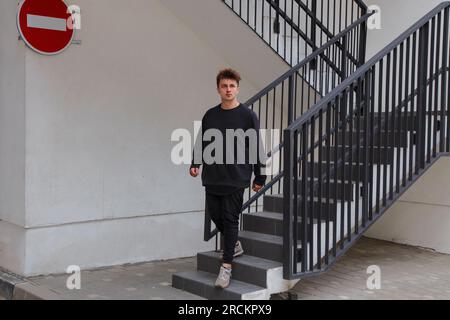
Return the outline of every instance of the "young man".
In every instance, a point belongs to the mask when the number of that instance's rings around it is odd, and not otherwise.
[[[202,136],[209,130],[219,130],[223,138],[223,162],[209,164],[205,161],[203,152],[208,145],[202,138],[202,163],[195,163],[195,153],[198,148],[194,148],[194,156],[190,171],[191,177],[198,177],[200,165],[203,164],[202,183],[206,192],[206,206],[212,220],[224,237],[224,249],[222,263],[215,285],[220,288],[226,288],[230,282],[233,258],[243,254],[243,249],[238,239],[239,219],[243,203],[243,194],[245,189],[250,186],[251,177],[253,172],[255,176],[252,187],[256,193],[264,186],[266,179],[261,170],[264,165],[259,155],[262,147],[260,143],[259,122],[255,113],[247,107],[239,103],[237,99],[239,92],[241,76],[231,68],[220,71],[217,77],[217,89],[221,99],[221,104],[207,111],[202,120]],[[230,129],[236,132],[253,132],[257,138],[251,143],[252,139],[242,140],[240,147],[244,149],[233,153],[234,157],[230,157],[230,145],[226,138]],[[238,160],[240,151],[245,151],[245,164]],[[253,164],[250,160],[249,154],[257,155]],[[236,151],[233,137],[233,144],[232,148]],[[229,158],[233,158],[231,164]]]

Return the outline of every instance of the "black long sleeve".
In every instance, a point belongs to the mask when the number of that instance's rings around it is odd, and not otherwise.
[[[207,111],[202,120],[202,129],[196,140],[193,152],[193,156],[191,168],[199,168],[202,164],[204,167],[202,173],[202,182],[204,186],[216,186],[249,187],[252,173],[255,175],[254,183],[260,185],[265,185],[266,177],[263,173],[266,157],[261,155],[265,155],[265,152],[259,130],[259,122],[255,113],[248,108],[242,105],[230,110],[225,110],[219,105]],[[226,145],[227,130],[232,129],[236,132],[241,128],[244,133],[254,130],[256,134],[256,142],[252,141],[248,138],[242,139],[243,143],[234,145],[234,153],[233,162],[228,161],[227,156],[231,158],[230,150],[227,150]],[[216,155],[213,151],[212,155],[215,160],[219,158],[220,161],[206,161],[204,152],[214,148],[207,148],[212,143],[216,143],[212,146],[217,146],[221,145],[223,148],[223,159],[220,158],[220,153]],[[222,134],[223,139],[223,144],[213,138],[212,141],[204,141],[203,137],[209,129],[214,129]],[[238,156],[240,148],[244,148],[245,160],[243,163]]]

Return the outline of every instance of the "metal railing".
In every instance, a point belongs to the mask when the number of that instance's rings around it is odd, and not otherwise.
[[[345,58],[347,52],[353,52],[349,40],[355,34],[364,30],[367,20],[372,14],[368,13],[353,23],[296,66],[292,68],[244,104],[257,114],[261,128],[273,133],[270,138],[276,137],[271,141],[268,156],[272,162],[271,170],[268,174],[268,183],[257,193],[253,193],[250,188],[241,212],[254,212],[261,208],[261,197],[267,194],[280,194],[283,190],[282,178],[283,174],[282,132],[286,128],[309,109],[313,105],[320,100],[322,96],[314,87],[327,94],[343,80],[342,72],[346,77],[357,70],[357,65],[348,63],[348,59]],[[217,230],[211,231],[211,219],[206,213],[205,222],[204,240],[208,241],[217,234]],[[327,64],[324,56],[339,67],[337,71]],[[311,61],[316,61],[316,68],[311,69]],[[344,48],[341,55],[339,52],[338,47]],[[276,135],[277,131],[281,132],[277,139]],[[327,76],[321,77],[322,73]]]
[[[367,6],[359,0],[229,0],[221,0],[228,6],[283,59],[291,66],[295,66],[315,51],[324,45],[335,36],[348,27],[367,13]],[[363,29],[362,32],[357,32],[348,38],[349,46],[353,48],[347,52],[349,61],[359,66],[363,64],[365,60],[366,33]],[[324,59],[325,62],[333,65],[331,61]],[[342,46],[338,45],[337,50],[342,50]],[[315,61],[312,61],[313,67]]]
[[[449,15],[450,1],[438,6],[355,72],[284,131],[284,191],[283,243],[284,253],[284,278],[291,279],[310,276],[325,271],[360,238],[363,233],[441,156],[450,152],[449,82]],[[353,197],[345,197],[346,190],[353,190]],[[292,86],[289,95],[294,95]]]

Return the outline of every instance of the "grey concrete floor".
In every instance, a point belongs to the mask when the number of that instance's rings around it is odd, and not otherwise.
[[[305,279],[298,283],[294,290],[300,300],[322,300],[326,299],[341,300],[390,300],[394,299],[401,300],[430,300],[434,299],[445,300],[450,299],[450,255],[440,254],[429,250],[366,238],[362,238],[357,244],[348,251],[327,273],[314,277]],[[371,266],[377,266],[380,273],[380,289],[369,288],[367,282],[374,272],[367,269]],[[372,277],[368,283],[374,283]]]
[[[327,273],[300,281],[292,291],[296,293],[300,300],[335,299],[339,300],[358,299],[450,299],[450,255],[441,254],[418,248],[365,238],[363,238],[344,255]],[[201,298],[171,287],[171,277],[174,272],[196,270],[196,258],[188,258],[165,261],[128,265],[84,271],[81,272],[81,290],[69,290],[66,286],[66,282],[69,275],[56,275],[27,279],[37,286],[55,292],[64,299],[83,300],[111,299],[156,300],[160,299],[181,300],[195,300]],[[380,281],[381,289],[370,290],[367,286],[367,280],[372,275],[367,273],[367,268],[373,265],[379,266],[381,273]]]
[[[174,288],[171,285],[172,274],[176,272],[196,270],[196,259],[192,258],[180,259],[119,266],[85,271],[81,271],[81,290],[71,290],[67,289],[66,282],[69,275],[55,275],[43,277],[30,278],[29,280],[36,284],[59,294],[63,299],[78,300],[197,300],[202,298]]]

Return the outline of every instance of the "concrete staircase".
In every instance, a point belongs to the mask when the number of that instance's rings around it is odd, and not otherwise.
[[[215,252],[198,253],[197,258],[197,271],[178,273],[173,276],[173,286],[208,299],[257,300],[270,299],[271,295],[288,291],[297,284],[298,280],[288,281],[283,279],[283,194],[268,194],[263,197],[263,211],[242,214],[242,230],[238,236],[245,251],[244,255],[235,259],[233,269],[233,275],[231,285],[224,290],[214,288],[214,283],[220,267],[220,252]],[[338,181],[330,181],[330,200],[326,201],[324,189],[320,197],[316,188],[313,201],[322,205],[314,205],[315,211],[313,215],[313,227],[308,229],[314,232],[314,242],[313,247],[317,249],[318,229],[329,231],[329,248],[333,248],[332,233],[335,227],[339,243],[342,234],[348,234],[348,212],[354,211],[357,198],[361,207],[362,199],[356,194],[363,185],[363,174],[362,159],[360,159],[360,171],[358,175],[357,163],[345,163],[338,169]],[[383,136],[391,133],[382,131],[373,137],[375,154],[380,154],[381,163],[374,162],[371,172],[375,180],[379,170],[390,170],[392,165],[395,173],[396,152],[412,146],[412,139],[414,127],[412,126],[402,126],[407,129],[399,133],[394,146],[385,146]],[[358,135],[355,124],[351,133],[347,132],[344,140],[344,135],[340,133],[336,136],[335,145],[331,147],[331,154],[334,154],[334,148],[338,148],[338,159],[341,159],[342,147],[349,148],[350,134],[354,146]],[[325,232],[322,231],[320,242],[322,257],[325,257]],[[315,162],[314,175],[314,181],[316,185],[319,178],[319,164]],[[327,228],[324,212],[330,212],[330,219]],[[357,219],[350,217],[352,230],[356,225]],[[299,218],[298,235],[300,236],[301,218]],[[298,255],[300,258],[303,248],[298,247]],[[299,190],[303,181],[299,181]],[[357,221],[361,221],[360,214]],[[377,155],[374,160],[378,159]]]

